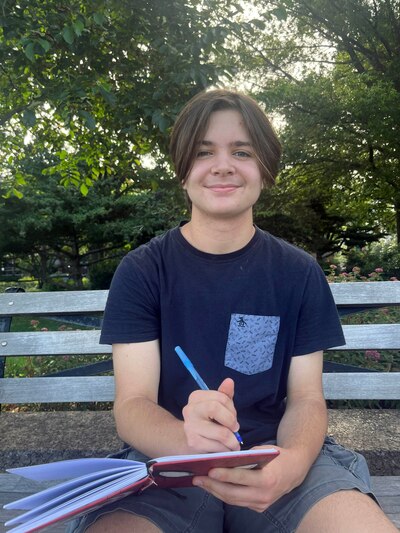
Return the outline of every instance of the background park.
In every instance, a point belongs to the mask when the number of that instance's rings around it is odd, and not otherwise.
[[[245,90],[265,107],[282,139],[284,150],[281,170],[275,188],[266,191],[255,212],[256,225],[307,250],[318,259],[330,282],[400,280],[400,6],[396,0],[276,0],[267,1],[191,0],[105,0],[60,2],[56,0],[0,1],[0,292],[13,285],[32,291],[107,289],[116,266],[125,253],[187,218],[187,210],[168,158],[168,135],[177,113],[190,97],[207,87],[227,87]],[[331,359],[384,371],[400,371],[399,351],[330,353]],[[59,357],[45,362],[38,358],[8,360],[7,375],[36,375],[77,364]],[[364,321],[399,322],[400,309],[392,308],[346,317],[347,323]],[[68,324],[30,320],[30,329],[71,328]],[[26,330],[26,323],[13,322],[13,330]]]

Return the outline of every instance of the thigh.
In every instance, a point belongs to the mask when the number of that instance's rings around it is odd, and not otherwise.
[[[259,533],[292,533],[296,530],[308,511],[318,502],[327,496],[342,490],[350,490],[355,489],[374,498],[371,489],[368,468],[364,457],[352,450],[348,450],[337,444],[332,438],[327,438],[319,455],[302,484],[276,502],[263,513],[257,513],[248,509],[230,506],[226,506],[225,519],[225,531],[232,533],[254,532]]]
[[[297,533],[335,533],[339,531],[342,533],[394,533],[398,530],[386,516],[377,504],[365,494],[363,494],[357,490],[350,490],[336,492],[324,498],[312,507],[301,522]]]

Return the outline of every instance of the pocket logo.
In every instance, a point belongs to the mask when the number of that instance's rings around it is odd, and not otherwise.
[[[280,317],[276,316],[247,315],[241,314],[232,314],[230,324],[225,355],[225,365],[230,368],[247,375],[253,375],[270,369],[272,365],[280,323]]]

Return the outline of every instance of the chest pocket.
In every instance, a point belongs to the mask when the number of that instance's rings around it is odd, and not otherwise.
[[[245,315],[239,314],[232,314],[230,324],[225,356],[225,366],[247,375],[253,375],[270,369],[272,365],[279,328],[280,322],[280,317],[276,316]]]

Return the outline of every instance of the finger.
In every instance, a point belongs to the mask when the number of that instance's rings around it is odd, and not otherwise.
[[[207,400],[205,401],[190,402],[183,408],[182,412],[184,419],[189,422],[194,421],[198,423],[204,420],[213,421],[227,428],[233,432],[238,430],[239,426],[237,420],[236,412],[233,406],[222,405],[219,400]]]
[[[230,484],[214,480],[208,477],[193,477],[193,486],[199,486],[219,499],[229,504],[247,507],[259,511],[264,510],[267,506],[264,498],[260,498],[260,491],[255,487]]]
[[[226,378],[220,385],[218,388],[218,392],[222,392],[232,400],[233,400],[234,392],[234,381],[230,378]]]
[[[236,468],[215,468],[211,469],[208,473],[208,477],[212,479],[223,483],[227,483],[235,485],[248,486],[259,486],[262,482],[262,475],[260,469],[242,468],[238,467]]]
[[[196,449],[202,444],[204,439],[212,442],[210,451],[215,451],[215,442],[220,443],[220,451],[235,451],[240,449],[239,443],[231,430],[222,425],[216,423],[210,420],[204,420],[200,421],[184,421],[184,429],[188,445]]]

